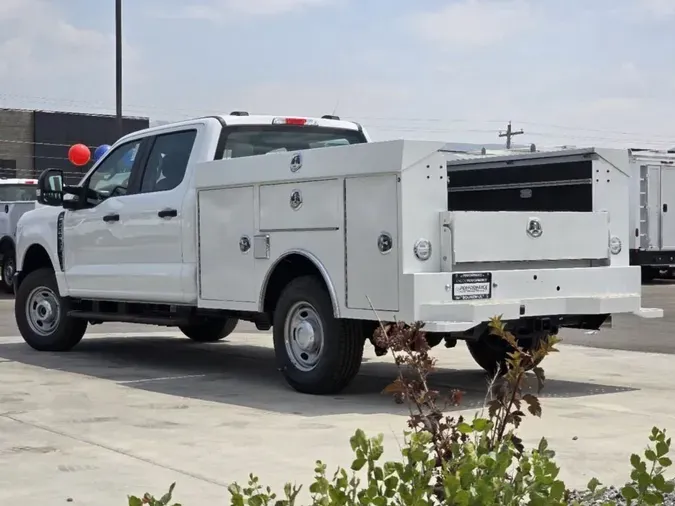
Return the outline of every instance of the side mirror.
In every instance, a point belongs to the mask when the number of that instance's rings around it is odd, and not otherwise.
[[[37,190],[37,201],[41,204],[49,206],[63,206],[63,171],[56,169],[47,169],[41,173],[38,179]]]

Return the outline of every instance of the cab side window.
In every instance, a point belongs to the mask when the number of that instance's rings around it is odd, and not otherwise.
[[[106,198],[114,195],[118,196],[126,194],[133,166],[141,144],[142,138],[125,144],[118,147],[107,156],[90,176],[87,185],[89,189],[94,191],[102,198]]]
[[[197,134],[197,130],[174,132],[157,136],[151,149],[141,183],[141,193],[168,191],[174,189],[183,181]]]

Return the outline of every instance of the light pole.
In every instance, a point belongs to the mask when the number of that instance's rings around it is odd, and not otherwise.
[[[118,132],[119,137],[123,136],[124,132],[123,126],[122,105],[122,0],[115,0],[115,14],[116,28],[115,32],[116,50],[116,116]]]

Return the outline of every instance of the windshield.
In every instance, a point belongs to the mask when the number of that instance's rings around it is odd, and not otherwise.
[[[323,147],[364,143],[366,139],[362,132],[354,130],[326,128],[322,127],[262,125],[249,126],[233,126],[227,134],[223,158],[234,158],[278,152],[293,151]]]
[[[0,201],[10,202],[23,201],[36,201],[36,193],[37,185],[17,184],[5,184],[0,186]]]

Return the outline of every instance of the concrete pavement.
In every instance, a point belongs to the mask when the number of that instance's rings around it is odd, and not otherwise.
[[[371,434],[386,433],[388,456],[394,457],[405,422],[405,409],[379,393],[395,374],[395,368],[383,358],[375,358],[370,350],[356,383],[340,396],[319,398],[301,395],[289,390],[276,371],[270,345],[255,334],[235,334],[228,344],[198,345],[165,333],[161,335],[91,337],[73,352],[58,355],[32,352],[16,338],[0,339],[0,500],[28,505],[58,504],[71,498],[74,504],[120,505],[128,493],[160,492],[173,481],[178,481],[177,496],[186,506],[227,500],[226,484],[255,472],[272,485],[281,486],[285,480],[306,482],[311,478],[314,460],[321,458],[331,465],[351,463],[348,438],[359,426]],[[675,356],[595,349],[567,345],[544,364],[549,378],[543,396],[544,418],[525,422],[522,433],[531,444],[544,434],[558,451],[564,477],[573,486],[583,486],[593,474],[604,481],[622,483],[629,474],[628,456],[644,447],[651,426],[675,427]],[[464,345],[439,353],[441,367],[432,381],[441,388],[460,388],[466,392],[463,410],[477,408],[484,397],[485,378],[472,362]]]
[[[227,484],[255,472],[267,483],[279,487],[287,480],[310,483],[315,459],[324,459],[330,466],[351,464],[348,439],[357,427],[371,434],[385,433],[388,457],[397,457],[398,441],[405,426],[406,410],[379,393],[397,372],[386,358],[376,358],[369,347],[360,375],[351,387],[339,396],[318,398],[297,394],[288,388],[276,370],[269,337],[243,324],[227,343],[200,345],[181,338],[178,332],[152,327],[108,324],[94,327],[75,351],[61,354],[37,353],[26,346],[18,336],[11,311],[13,301],[0,301],[0,372],[0,502],[39,506],[66,503],[79,504],[122,505],[128,493],[163,493],[172,481],[177,481],[176,498],[186,505],[228,503]],[[566,344],[543,364],[549,379],[542,396],[543,419],[526,419],[521,432],[532,445],[544,434],[558,454],[563,476],[571,486],[584,486],[591,476],[619,485],[629,476],[629,454],[643,450],[652,425],[675,429],[675,358],[670,326],[675,315],[675,289],[661,283],[645,288],[646,304],[666,308],[666,319],[646,322],[632,317],[621,318],[614,329],[591,336],[583,332],[564,332],[564,341],[596,346],[592,348]],[[436,348],[440,368],[432,381],[441,388],[459,388],[466,392],[462,410],[476,410],[484,398],[486,381],[461,343],[454,349]],[[661,354],[616,350],[611,347],[658,349]]]

